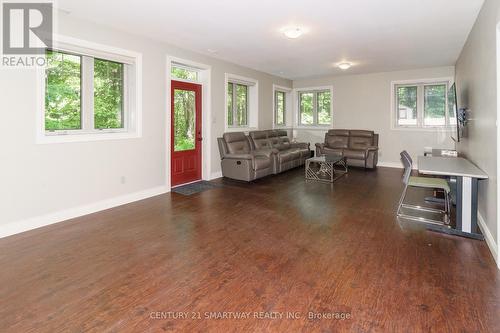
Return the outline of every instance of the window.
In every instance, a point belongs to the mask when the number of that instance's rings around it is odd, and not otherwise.
[[[225,94],[226,107],[225,120],[225,131],[229,132],[233,131],[250,130],[258,128],[258,108],[259,104],[258,97],[258,81],[254,79],[234,74],[225,73],[225,85],[226,89]]]
[[[179,64],[172,64],[171,71],[171,77],[175,79],[178,79],[192,81],[198,81],[198,74],[199,74],[197,70],[190,68],[188,68]]]
[[[139,137],[141,133],[141,54],[63,36],[59,36],[54,42],[54,48],[45,52],[46,66],[37,69],[38,84],[40,88],[37,92],[39,102],[37,122],[37,143],[75,142]]]
[[[238,83],[228,82],[227,100],[228,114],[227,118],[228,120],[228,126],[233,127],[244,127],[248,126],[249,93],[249,86],[242,84]]]
[[[45,90],[45,131],[52,132],[63,131],[88,130],[123,129],[125,125],[124,120],[124,64],[112,61],[85,56],[54,50],[47,50],[46,55],[47,61]],[[88,72],[92,78],[92,84],[82,84],[82,76]],[[87,105],[87,108],[82,108],[82,105]]]
[[[448,82],[428,82],[430,83],[400,84],[394,84],[395,98],[395,103],[394,107],[396,115],[396,127],[421,128],[444,127],[451,124],[446,111],[447,107],[447,92]]]
[[[299,125],[304,126],[329,126],[332,122],[332,111],[331,90],[317,90],[313,91],[301,91],[298,93],[299,113]]]
[[[280,126],[285,126],[286,122],[286,92],[277,90],[275,92],[275,125]]]

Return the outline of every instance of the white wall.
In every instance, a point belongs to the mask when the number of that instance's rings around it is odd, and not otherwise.
[[[483,232],[493,238],[493,245],[489,239],[490,247],[495,246],[494,250],[498,252],[499,232],[497,213],[497,124],[497,56],[497,25],[500,20],[500,2],[496,0],[486,0],[481,10],[456,64],[456,75],[459,103],[459,107],[468,107],[470,120],[467,126],[467,137],[462,140],[458,146],[459,151],[475,163],[489,175],[489,180],[479,182],[479,194],[478,211],[484,221]]]
[[[454,67],[440,67],[425,69],[379,73],[360,75],[353,75],[326,77],[294,81],[294,88],[298,88],[333,85],[333,127],[337,128],[374,130],[379,136],[379,157],[380,165],[401,166],[399,153],[405,149],[413,156],[415,161],[417,156],[423,154],[424,147],[428,146],[436,148],[454,148],[454,143],[450,137],[450,133],[443,130],[428,131],[410,130],[391,130],[391,82],[400,80],[427,79],[448,77],[453,78],[454,74]],[[323,142],[325,130],[300,130],[297,130],[297,141],[305,140],[311,142],[312,147],[317,142]]]
[[[36,83],[34,70],[0,69],[0,110],[2,117],[0,130],[0,235],[21,231],[31,226],[46,224],[62,218],[72,217],[72,212],[84,212],[112,205],[95,203],[119,197],[124,201],[128,198],[138,198],[134,193],[158,193],[165,189],[168,166],[166,162],[166,145],[170,143],[165,134],[167,126],[166,109],[167,96],[166,77],[166,55],[187,59],[211,66],[211,97],[212,123],[204,126],[211,126],[212,135],[211,139],[211,173],[215,174],[220,171],[220,161],[215,138],[224,132],[225,93],[224,82],[226,72],[253,78],[259,80],[259,128],[272,128],[272,84],[291,87],[291,81],[283,79],[199,54],[76,19],[70,16],[59,16],[57,33],[63,35],[143,53],[143,136],[138,139],[39,145],[35,144]],[[121,176],[127,177],[125,184],[121,184]],[[52,214],[70,209],[64,214]]]

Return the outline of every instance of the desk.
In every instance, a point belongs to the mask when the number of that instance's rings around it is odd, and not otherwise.
[[[477,196],[478,180],[483,179],[487,179],[489,176],[465,158],[457,157],[458,158],[418,156],[418,168],[419,173],[430,175],[451,176],[456,177],[457,181],[457,194],[456,205],[457,209],[456,216],[456,229],[462,233],[475,235],[477,232]]]

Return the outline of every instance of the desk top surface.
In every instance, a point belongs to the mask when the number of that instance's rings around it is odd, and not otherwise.
[[[455,158],[445,157],[440,157],[418,156],[418,166],[419,172],[423,174],[438,175],[454,176],[469,177],[483,179],[487,179],[488,175],[468,160],[460,157]]]

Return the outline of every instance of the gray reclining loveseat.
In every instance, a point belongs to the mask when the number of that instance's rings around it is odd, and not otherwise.
[[[224,177],[240,180],[251,181],[272,174],[276,174],[304,164],[306,159],[310,157],[311,153],[309,147],[309,143],[296,143],[290,142],[286,131],[280,130],[251,131],[248,136],[241,132],[224,133],[222,138],[218,138],[218,143],[221,160],[222,172]]]
[[[378,147],[379,135],[372,131],[362,130],[332,129],[325,134],[325,139],[324,143],[316,143],[316,156],[327,155],[340,155],[346,157],[347,163],[350,166],[362,167],[371,169],[376,168],[378,160]]]

